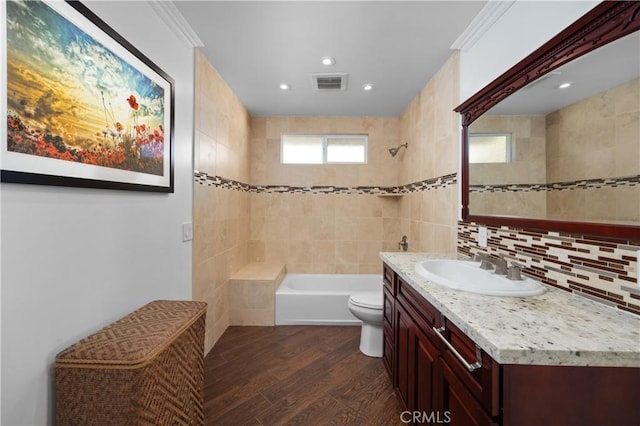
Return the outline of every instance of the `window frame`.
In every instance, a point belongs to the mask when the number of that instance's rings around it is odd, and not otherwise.
[[[474,136],[483,137],[506,137],[505,150],[505,161],[497,162],[471,162],[471,159],[469,159],[469,164],[507,164],[511,163],[515,161],[515,139],[512,132],[475,132],[473,133],[469,133],[469,151],[471,151],[471,146],[472,140]]]
[[[324,134],[320,133],[282,133],[280,139],[280,164],[295,165],[363,165],[368,164],[368,134],[340,134],[328,133]],[[322,138],[322,163],[297,163],[283,162],[285,137],[288,136],[315,137]],[[354,139],[363,141],[364,154],[364,158],[362,162],[357,162],[327,161],[329,141],[332,139]]]

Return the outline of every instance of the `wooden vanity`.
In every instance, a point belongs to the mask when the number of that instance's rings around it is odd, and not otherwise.
[[[433,424],[446,423],[454,425],[511,425],[515,426],[538,425],[636,425],[640,420],[640,368],[632,367],[573,365],[558,365],[555,359],[548,365],[523,363],[499,363],[424,297],[416,283],[410,283],[385,262],[384,267],[384,349],[383,360],[403,409],[409,411],[416,424],[423,424],[429,419]]]

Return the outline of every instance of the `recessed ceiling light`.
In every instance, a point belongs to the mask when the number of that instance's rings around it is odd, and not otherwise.
[[[282,90],[289,90],[290,88],[290,86],[289,85],[285,83],[281,83],[279,87]]]
[[[558,86],[558,89],[563,89],[567,88],[571,86],[571,83],[567,82],[568,83],[564,83]]]
[[[369,83],[362,85],[364,91],[370,91],[374,89],[375,87],[375,86]]]
[[[326,56],[321,59],[322,64],[326,66],[331,66],[335,64],[336,62],[334,58],[330,56]]]

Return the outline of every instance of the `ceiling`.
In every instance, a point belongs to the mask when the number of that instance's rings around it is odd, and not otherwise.
[[[508,97],[492,108],[488,113],[493,115],[514,114],[524,114],[545,115],[579,101],[640,77],[640,31],[628,35],[593,51],[572,61],[536,80],[529,85]],[[563,83],[571,83],[570,87],[560,90],[558,86]]]
[[[485,1],[201,1],[174,0],[175,5],[204,44],[203,53],[253,116],[295,115],[302,116],[398,116],[452,54],[451,46],[485,5]],[[347,91],[318,92],[314,87],[312,73],[347,73]],[[321,64],[321,57],[335,57],[335,65],[327,67]],[[362,87],[366,83],[374,84],[374,90],[366,92]],[[291,89],[284,91],[279,88],[281,83],[288,83]]]

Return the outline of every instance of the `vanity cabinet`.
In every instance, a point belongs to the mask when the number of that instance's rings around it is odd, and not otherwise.
[[[384,337],[383,342],[383,363],[390,377],[395,378],[397,374],[393,371],[394,361],[394,346],[395,342],[394,323],[393,318],[395,314],[395,273],[385,264],[383,267],[383,333]]]
[[[438,396],[433,391],[437,381],[438,345],[431,329],[432,325],[409,304],[399,301],[396,306],[397,350],[398,367],[397,372],[398,381],[397,386],[397,393],[404,408],[410,411],[417,411],[429,413],[436,411],[438,404]],[[400,280],[400,290],[403,284]]]
[[[640,369],[628,367],[591,367],[551,365],[499,364],[413,288],[385,264],[384,269],[384,362],[403,410],[420,419],[416,424],[445,423],[456,425],[492,425],[521,426],[551,424],[574,425],[578,426],[607,424],[630,425],[640,424]]]
[[[457,328],[446,320],[437,309],[423,298],[397,275],[388,276],[389,268],[385,266],[385,349],[383,359],[390,364],[389,371],[398,398],[404,410],[435,422],[449,422],[467,425],[495,425],[485,407],[497,413],[497,401],[492,392],[493,364],[491,359],[484,353],[484,367],[469,372],[448,347],[445,340],[462,356],[475,362],[476,346]],[[387,315],[387,309],[393,310],[392,315]]]

